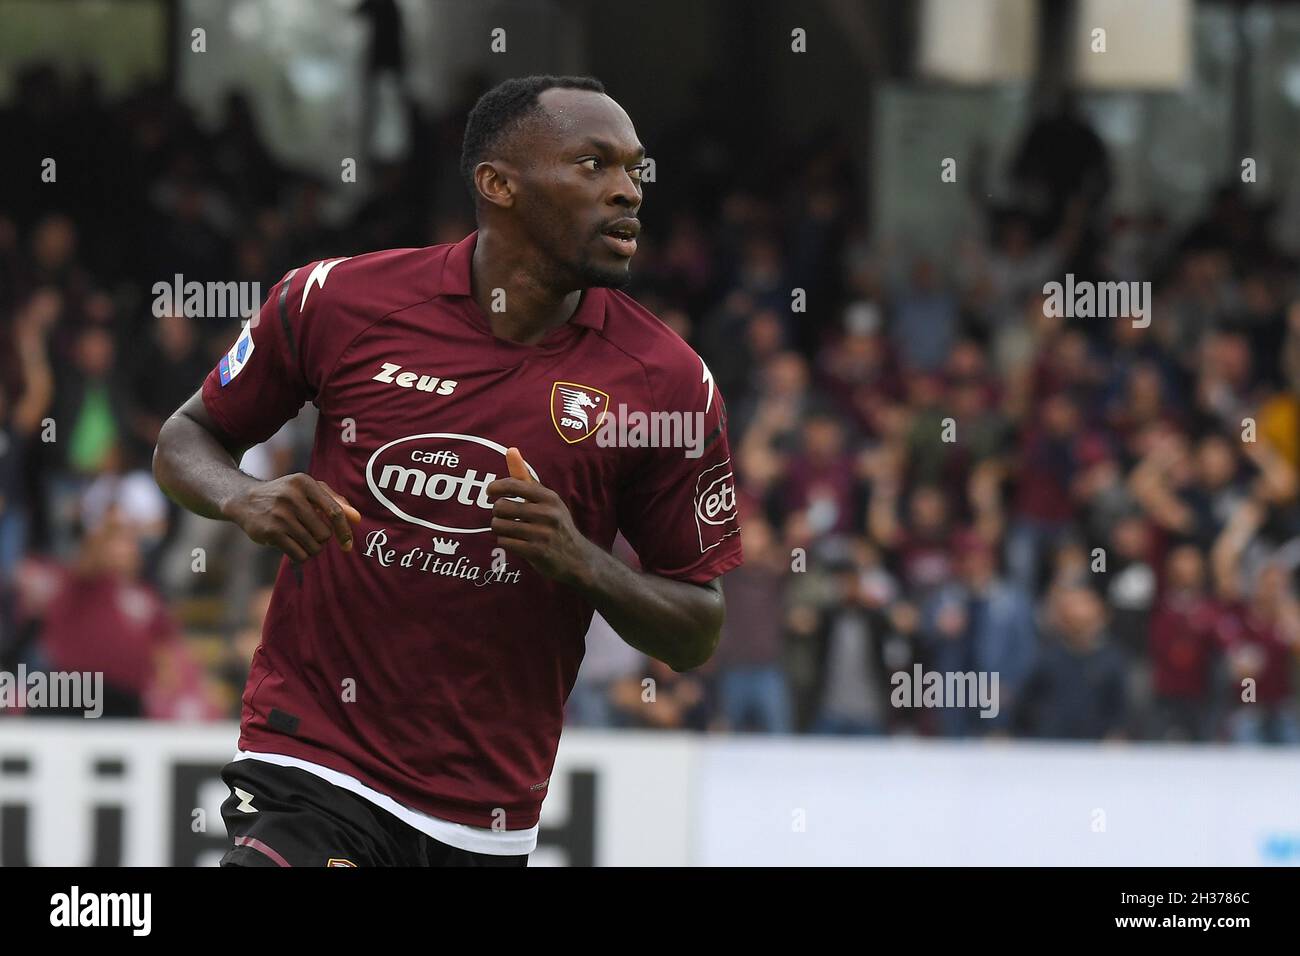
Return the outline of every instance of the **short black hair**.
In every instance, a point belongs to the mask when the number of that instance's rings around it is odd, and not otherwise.
[[[554,88],[577,89],[605,94],[605,86],[593,77],[574,76],[532,75],[505,80],[481,96],[469,115],[464,135],[460,164],[460,171],[474,200],[478,198],[473,176],[475,167],[526,117],[538,109],[538,97],[545,90]]]

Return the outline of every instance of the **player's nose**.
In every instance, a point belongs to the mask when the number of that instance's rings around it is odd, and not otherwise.
[[[613,205],[634,211],[640,206],[642,198],[638,185],[628,172],[624,170],[624,174],[609,197],[609,202]]]

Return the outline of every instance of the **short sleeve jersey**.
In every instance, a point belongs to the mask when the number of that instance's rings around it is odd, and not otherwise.
[[[527,828],[536,824],[559,743],[565,701],[579,669],[593,608],[582,596],[505,553],[491,530],[486,485],[506,473],[505,450],[517,445],[538,480],[561,496],[581,533],[607,550],[621,530],[647,572],[691,583],[705,583],[742,563],[724,400],[699,356],[662,322],[620,291],[585,289],[574,316],[533,346],[498,339],[471,295],[470,267],[477,232],[459,243],[314,262],[288,273],[203,384],[204,406],[221,429],[241,444],[264,441],[309,400],[320,409],[309,471],[345,497],[362,515],[351,553],[332,545],[298,567],[283,559],[243,700],[240,749],[287,754],[344,772],[407,806],[447,820],[483,827]]]

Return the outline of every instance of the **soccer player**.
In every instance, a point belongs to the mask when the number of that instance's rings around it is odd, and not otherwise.
[[[503,82],[481,98],[468,119],[461,164],[476,203],[478,230],[456,244],[377,252],[307,264],[286,274],[200,389],[164,424],[153,462],[158,483],[177,502],[201,515],[235,522],[252,540],[285,552],[245,691],[238,751],[222,775],[232,791],[222,810],[232,843],[223,865],[527,865],[561,734],[564,706],[584,653],[584,635],[596,609],[629,644],[681,672],[703,664],[716,647],[725,612],[719,576],[742,563],[724,403],[703,361],[668,327],[622,292],[636,247],[646,154],[626,113],[593,78],[535,76]],[[261,482],[238,470],[243,451],[278,431],[309,400],[320,409],[309,472]],[[664,413],[693,444],[667,448],[636,423]],[[637,552],[641,570],[632,570],[609,553],[619,530]]]

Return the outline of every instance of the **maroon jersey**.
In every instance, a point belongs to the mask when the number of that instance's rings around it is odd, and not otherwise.
[[[475,233],[455,245],[387,251],[311,264],[287,274],[203,386],[204,406],[222,429],[241,442],[262,442],[310,400],[320,411],[309,472],[345,497],[363,515],[350,554],[333,544],[298,568],[284,558],[243,699],[240,749],[285,754],[346,773],[406,806],[454,822],[489,828],[504,810],[506,830],[535,826],[558,747],[565,701],[577,675],[593,607],[575,591],[546,578],[521,559],[508,557],[491,531],[487,484],[506,475],[505,449],[517,445],[538,480],[561,496],[581,533],[608,550],[621,529],[647,572],[693,583],[704,583],[742,563],[724,404],[700,358],[669,328],[623,293],[603,288],[586,289],[572,318],[533,346],[497,339],[470,292]],[[653,412],[703,413],[702,455],[650,444],[649,431],[609,427]]]

